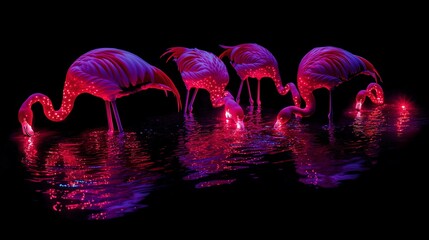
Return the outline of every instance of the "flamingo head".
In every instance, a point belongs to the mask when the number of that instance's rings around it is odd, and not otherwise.
[[[364,103],[367,96],[367,90],[360,90],[356,96],[356,98],[355,103],[356,101],[355,108],[356,110],[360,111],[362,107],[363,103]]]
[[[18,115],[18,119],[21,124],[24,135],[29,136],[33,136],[34,134],[34,132],[32,128],[33,113],[31,109],[28,107],[21,107],[19,110]]]
[[[283,127],[292,117],[292,113],[293,114],[290,107],[285,107],[277,114],[276,121],[274,125],[275,130],[276,129],[279,129]]]
[[[227,119],[227,120],[231,119],[235,122],[237,129],[243,129],[245,128],[244,123],[244,112],[240,105],[236,103],[232,96],[228,91],[225,95],[224,99],[225,105],[225,115]]]

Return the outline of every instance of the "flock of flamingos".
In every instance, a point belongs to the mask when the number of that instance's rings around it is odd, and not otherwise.
[[[380,85],[381,77],[373,65],[366,59],[340,48],[331,46],[317,47],[309,51],[302,59],[299,64],[297,76],[297,85],[291,82],[283,85],[276,59],[271,52],[262,46],[254,43],[246,43],[233,46],[220,46],[224,51],[218,56],[210,52],[195,48],[177,47],[170,47],[160,56],[176,62],[177,66],[187,90],[184,111],[185,115],[191,113],[196,95],[201,88],[209,92],[211,102],[213,107],[225,106],[225,115],[227,119],[232,119],[236,124],[237,128],[244,128],[244,113],[239,103],[243,84],[247,81],[250,105],[254,105],[248,78],[258,79],[258,84],[256,104],[261,107],[260,86],[260,79],[269,78],[273,80],[279,94],[284,95],[291,91],[294,106],[287,106],[279,111],[274,127],[282,127],[293,117],[299,118],[311,116],[315,112],[316,102],[313,91],[320,88],[326,88],[330,93],[338,85],[358,75],[363,74],[371,76],[375,81],[369,84],[366,89],[361,90],[357,93],[355,106],[356,110],[360,110],[367,97],[375,104],[384,104],[384,94]],[[181,98],[179,92],[174,83],[168,75],[160,69],[148,63],[137,55],[124,50],[112,48],[98,48],[81,55],[68,69],[66,76],[61,107],[55,110],[49,97],[40,93],[34,93],[26,99],[19,109],[18,116],[24,135],[30,136],[34,135],[32,105],[38,102],[42,104],[44,113],[49,120],[58,122],[64,120],[71,112],[76,98],[81,94],[87,93],[103,99],[106,107],[109,133],[115,131],[113,116],[116,123],[117,131],[124,132],[116,104],[116,99],[150,88],[172,92],[176,98],[178,111],[182,108]],[[229,75],[225,64],[222,59],[227,57],[241,79],[241,83],[236,98],[229,92],[225,90],[229,80]],[[332,120],[332,98],[330,94],[330,104],[328,118],[331,126]]]

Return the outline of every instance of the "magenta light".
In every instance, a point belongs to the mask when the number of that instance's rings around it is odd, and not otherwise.
[[[250,106],[254,104],[248,79],[251,78],[255,78],[258,84],[257,93],[257,105],[261,107],[260,88],[260,80],[263,78],[270,78],[273,80],[278,92],[282,95],[286,95],[291,90],[293,100],[296,106],[300,106],[301,100],[299,93],[294,83],[291,82],[283,86],[278,66],[277,60],[269,50],[255,43],[246,43],[234,46],[226,46],[222,45],[220,46],[226,50],[219,55],[221,59],[226,56],[230,59],[232,65],[241,79],[240,85],[236,99],[236,103],[240,103],[240,97],[244,81],[247,81]]]
[[[145,207],[144,200],[151,192],[156,181],[160,176],[154,167],[154,163],[146,146],[140,142],[137,132],[127,132],[123,134],[110,134],[105,131],[93,130],[73,138],[58,138],[52,139],[46,131],[30,137],[21,137],[24,154],[23,162],[31,175],[30,181],[43,185],[41,190],[46,196],[53,211],[70,213],[87,212],[89,219],[98,220],[116,218]],[[46,143],[49,148],[44,151],[40,151]]]
[[[362,106],[363,105],[366,98],[367,97],[374,103],[379,105],[384,103],[384,93],[380,85],[376,83],[370,83],[365,90],[363,90],[359,91],[356,97],[356,102],[355,109],[359,111],[361,110]]]
[[[175,47],[171,47],[166,52],[161,55],[161,57],[169,55],[166,61],[173,59],[176,63],[181,76],[187,90],[184,113],[185,117],[188,114],[192,113],[194,100],[199,89],[204,89],[209,92],[211,102],[213,107],[225,106],[227,118],[233,119],[236,123],[238,128],[243,128],[244,126],[243,120],[244,116],[243,110],[239,104],[235,102],[230,92],[226,91],[225,89],[229,81],[229,75],[226,66],[219,57],[210,52],[209,52],[195,48]],[[195,88],[192,98],[189,103],[190,91]]]
[[[291,119],[293,114],[303,117],[307,117],[311,115],[315,112],[316,102],[313,91],[317,89],[324,88],[329,91],[329,112],[328,116],[329,122],[329,127],[332,127],[333,112],[332,109],[332,97],[331,92],[339,85],[349,80],[358,75],[368,75],[375,79],[376,83],[372,83],[362,92],[358,93],[356,107],[359,111],[367,95],[375,104],[381,104],[385,101],[382,89],[380,85],[378,85],[378,81],[382,81],[380,75],[371,63],[362,57],[353,54],[343,49],[331,46],[312,48],[302,59],[298,67],[297,82],[298,89],[305,103],[305,107],[289,106],[284,108],[278,113],[275,125],[277,128],[282,126]]]
[[[109,133],[114,131],[112,115],[112,110],[115,118],[117,127],[119,132],[123,132],[123,128],[120,119],[116,103],[116,99],[144,90],[151,88],[167,91],[171,91],[176,97],[178,110],[181,108],[180,95],[172,80],[161,70],[149,64],[141,58],[134,54],[123,50],[111,48],[100,48],[89,51],[78,58],[68,69],[63,91],[63,99],[60,109],[55,110],[51,101],[48,97],[43,94],[39,93],[32,94],[21,106],[18,114],[18,118],[22,126],[22,130],[25,135],[31,136],[35,133],[32,128],[33,114],[31,106],[39,101],[42,104],[45,116],[52,121],[63,121],[70,113],[72,109],[76,98],[79,94],[87,93],[103,99],[105,104],[109,129]]]

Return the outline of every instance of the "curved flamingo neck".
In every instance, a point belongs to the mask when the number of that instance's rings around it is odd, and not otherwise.
[[[286,85],[284,86],[282,85],[282,81],[280,76],[277,72],[274,77],[272,79],[279,94],[283,95],[287,94],[288,90],[286,89]]]
[[[49,120],[57,122],[62,121],[69,115],[74,105],[75,100],[78,94],[77,94],[66,89],[64,89],[63,94],[63,98],[61,106],[58,110],[54,109],[51,99],[45,95],[40,93],[35,93],[28,97],[26,101],[22,104],[21,109],[26,109],[31,110],[32,105],[38,102],[42,104],[44,113]],[[32,119],[26,119],[31,125]]]
[[[293,103],[294,101],[295,106],[299,107],[301,104],[301,96],[295,84],[291,82],[289,83],[288,83],[283,87],[282,85],[281,87],[279,91],[279,92],[281,95],[285,95],[290,91],[292,95]]]
[[[373,103],[378,104],[383,104],[384,102],[384,94],[383,90],[379,84],[375,83],[370,83],[367,88],[368,94],[368,96]]]
[[[313,91],[304,91],[303,95],[301,95],[301,96],[305,103],[305,108],[302,108],[298,106],[289,106],[284,108],[278,113],[277,120],[275,124],[275,128],[280,127],[285,123],[289,121],[292,117],[294,115],[298,117],[306,117],[312,115],[315,111],[316,107],[316,103],[315,98],[312,92]]]
[[[316,103],[315,98],[312,92],[307,93],[309,94],[304,94],[301,96],[305,103],[305,108],[301,108],[298,106],[291,106],[291,113],[296,114],[294,115],[299,115],[302,117],[306,117],[312,115],[315,111],[316,107]]]
[[[356,97],[356,102],[355,109],[360,110],[365,101],[366,97],[368,97],[374,104],[378,104],[379,105],[384,103],[384,94],[383,90],[379,84],[377,83],[370,83],[365,90],[363,90],[359,91]]]
[[[225,92],[224,87],[214,87],[209,90],[210,98],[213,107],[220,107],[224,105],[225,103],[224,98],[224,94]]]

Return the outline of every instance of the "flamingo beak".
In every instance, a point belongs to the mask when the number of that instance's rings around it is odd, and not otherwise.
[[[24,135],[29,136],[33,136],[34,134],[34,132],[30,124],[27,123],[27,121],[23,121],[22,124],[22,130],[24,134]]]
[[[237,129],[244,130],[245,128],[243,120],[238,120],[237,119],[236,124]]]
[[[361,110],[362,106],[362,101],[357,101],[356,106],[355,104],[355,109],[359,111]]]
[[[274,125],[275,130],[276,129],[280,129],[282,126],[282,122],[279,120],[277,120]]]

